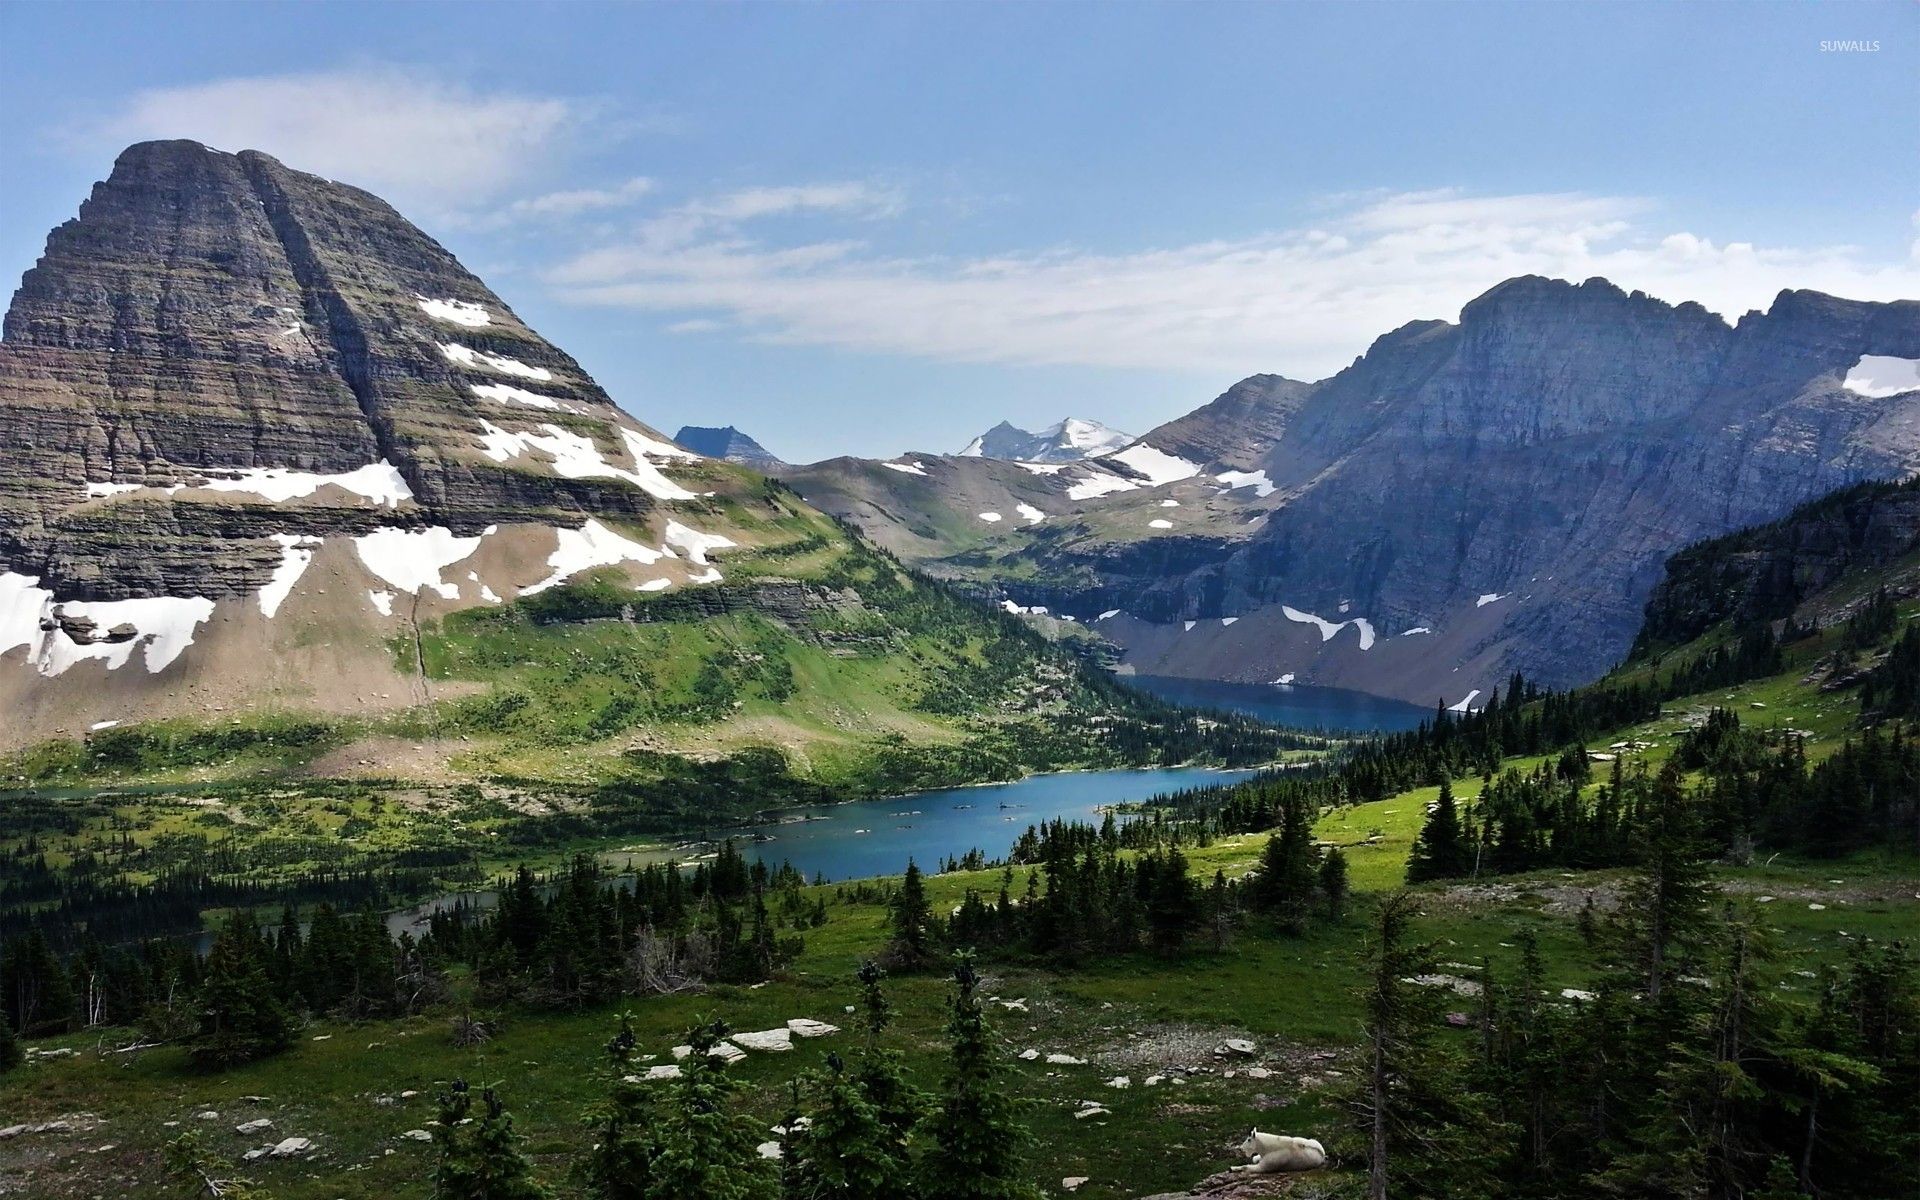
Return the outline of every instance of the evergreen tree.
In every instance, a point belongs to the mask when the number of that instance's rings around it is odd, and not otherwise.
[[[5,1075],[22,1064],[24,1058],[22,1049],[9,1021],[4,1013],[0,1013],[0,1075]]]
[[[1365,998],[1366,1071],[1357,1107],[1367,1123],[1369,1200],[1386,1200],[1387,1195],[1482,1196],[1489,1194],[1497,1149],[1507,1132],[1479,1095],[1459,1086],[1459,1074],[1432,1036],[1440,1018],[1440,1003],[1432,991],[1406,981],[1436,970],[1433,946],[1408,941],[1414,898],[1403,891],[1383,904],[1370,951],[1370,981]]]
[[[1163,856],[1154,856],[1142,861],[1141,869],[1152,874],[1147,916],[1155,949],[1164,955],[1172,955],[1179,952],[1195,919],[1196,901],[1186,859],[1174,846]]]
[[[1017,1117],[1017,1104],[1000,1080],[1002,1068],[977,992],[978,982],[970,954],[957,955],[947,1031],[950,1039],[949,1066],[935,1111],[928,1116],[923,1131],[930,1143],[918,1166],[922,1200],[1039,1200],[1040,1190],[1019,1177],[1023,1152],[1034,1139]]]
[[[632,1014],[622,1014],[618,1031],[607,1047],[610,1071],[609,1096],[602,1106],[589,1114],[589,1123],[594,1130],[595,1142],[578,1171],[590,1195],[600,1200],[647,1200],[659,1145],[653,1129],[658,1118],[658,1087],[631,1073],[637,1043],[632,1026]]]
[[[1322,861],[1319,873],[1319,886],[1326,900],[1329,916],[1337,922],[1343,917],[1350,889],[1348,865],[1345,855],[1337,846],[1327,851]]]
[[[738,1085],[727,1073],[724,1061],[710,1052],[729,1032],[723,1022],[695,1027],[688,1035],[691,1051],[681,1064],[681,1075],[668,1083],[653,1108],[652,1135],[658,1144],[650,1163],[646,1200],[778,1200],[781,1174],[773,1162],[758,1155],[759,1123],[737,1103]]]
[[[439,1118],[433,1133],[440,1152],[434,1179],[434,1200],[543,1200],[547,1193],[532,1177],[530,1166],[519,1150],[511,1116],[507,1114],[494,1088],[482,1089],[480,1113],[473,1115],[473,1094],[464,1080],[456,1079],[448,1092],[441,1096]]]
[[[1473,855],[1469,842],[1463,832],[1450,780],[1443,778],[1437,800],[1410,852],[1406,874],[1407,883],[1415,883],[1436,879],[1464,877],[1471,872]]]
[[[892,1009],[883,987],[885,972],[873,961],[864,962],[856,975],[860,986],[859,1015],[865,1036],[856,1075],[866,1099],[903,1151],[910,1134],[926,1113],[927,1097],[907,1079],[902,1053],[884,1046],[881,1039],[892,1022]]]
[[[199,1064],[221,1070],[276,1053],[288,1047],[292,1038],[291,1019],[275,994],[268,972],[265,946],[249,915],[235,912],[217,936],[206,960],[204,979],[200,990],[198,1028],[188,1042],[190,1056]]]
[[[892,902],[891,921],[892,936],[888,956],[891,962],[905,968],[919,967],[932,956],[932,910],[926,894],[923,876],[916,863],[910,859],[900,887]]]
[[[911,1171],[904,1145],[837,1054],[828,1053],[825,1070],[810,1081],[817,1098],[805,1125],[795,1131],[790,1121],[785,1154],[792,1156],[787,1171],[787,1193],[811,1200],[902,1200],[911,1195]]]
[[[1306,802],[1297,800],[1284,804],[1278,832],[1271,836],[1263,852],[1261,871],[1255,890],[1263,907],[1276,915],[1285,927],[1298,931],[1313,907],[1318,868],[1317,851],[1313,844],[1311,832],[1311,812]]]

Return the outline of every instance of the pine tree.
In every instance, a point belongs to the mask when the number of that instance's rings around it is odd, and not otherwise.
[[[860,1017],[865,1035],[856,1077],[868,1102],[873,1106],[883,1124],[890,1130],[895,1143],[903,1148],[915,1126],[924,1118],[928,1098],[907,1079],[902,1053],[884,1046],[881,1039],[892,1022],[892,1009],[883,987],[885,972],[874,962],[863,963],[857,975],[860,986]]]
[[[888,956],[891,962],[905,968],[919,967],[932,957],[932,911],[927,897],[922,872],[911,858],[900,887],[892,903],[891,921],[892,935]]]
[[[1365,999],[1367,1067],[1357,1108],[1365,1118],[1368,1144],[1368,1193],[1370,1200],[1385,1200],[1390,1191],[1409,1195],[1478,1196],[1488,1195],[1498,1149],[1510,1133],[1485,1105],[1485,1097],[1474,1094],[1432,1036],[1440,1018],[1440,1003],[1431,990],[1405,982],[1410,978],[1434,972],[1436,964],[1432,945],[1409,943],[1409,926],[1414,912],[1411,894],[1396,893],[1382,907],[1370,953],[1370,982]]]
[[[1319,886],[1326,900],[1329,916],[1337,922],[1343,917],[1350,889],[1348,865],[1345,855],[1337,846],[1328,850],[1322,861],[1319,873]]]
[[[1189,930],[1194,922],[1196,906],[1193,884],[1189,876],[1187,860],[1175,846],[1163,856],[1142,860],[1141,869],[1152,871],[1152,881],[1147,914],[1155,949],[1165,955],[1177,954],[1184,945]]]
[[[198,1029],[189,1041],[189,1055],[200,1065],[223,1069],[276,1053],[288,1047],[293,1036],[290,1018],[276,996],[268,974],[266,948],[249,915],[235,912],[216,938],[205,963],[205,973],[200,993]]]
[[[950,1039],[949,1067],[935,1111],[929,1115],[922,1129],[930,1144],[918,1165],[922,1200],[1039,1200],[1040,1190],[1019,1177],[1023,1152],[1034,1139],[1018,1118],[1017,1104],[999,1078],[1002,1072],[993,1038],[977,994],[978,980],[969,953],[957,955],[947,1031]]]
[[[23,1061],[23,1051],[8,1019],[4,1013],[0,1013],[0,1075],[4,1075],[21,1065]]]
[[[1465,877],[1471,870],[1473,853],[1463,832],[1450,780],[1442,779],[1437,800],[1410,852],[1406,874],[1407,882],[1414,883],[1437,879]]]
[[[836,1052],[827,1054],[825,1070],[810,1081],[817,1098],[803,1127],[790,1132],[785,1149],[790,1158],[787,1193],[813,1200],[903,1200],[910,1195],[911,1170],[905,1147]]]
[[[1270,837],[1263,853],[1261,871],[1256,887],[1256,894],[1263,908],[1275,914],[1285,927],[1299,931],[1312,908],[1317,880],[1318,860],[1311,834],[1311,817],[1308,801],[1291,797],[1283,806],[1279,830]]]
[[[434,1200],[543,1200],[547,1193],[532,1177],[530,1167],[518,1147],[511,1116],[507,1114],[494,1088],[484,1088],[480,1096],[481,1112],[473,1116],[473,1094],[464,1080],[455,1079],[449,1092],[440,1097],[440,1112],[433,1136],[439,1148],[439,1159],[434,1178]]]
[[[596,1141],[578,1171],[590,1195],[599,1200],[646,1200],[650,1193],[653,1162],[660,1150],[654,1127],[658,1117],[658,1085],[630,1073],[637,1044],[632,1025],[632,1013],[621,1016],[618,1032],[606,1047],[611,1075],[607,1101],[588,1116]]]
[[[646,1200],[776,1200],[780,1190],[780,1174],[774,1163],[758,1154],[759,1124],[737,1101],[739,1086],[727,1073],[724,1061],[710,1052],[728,1033],[725,1023],[717,1021],[691,1029],[687,1038],[692,1049],[682,1064],[681,1076],[669,1083],[654,1109],[652,1131],[658,1148],[651,1161]]]

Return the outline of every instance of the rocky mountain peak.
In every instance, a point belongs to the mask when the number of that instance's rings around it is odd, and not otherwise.
[[[81,696],[100,659],[130,697],[130,662],[158,675],[215,625],[220,645],[291,648],[310,644],[279,614],[303,579],[333,578],[304,607],[328,632],[311,643],[369,648],[385,672],[385,624],[402,614],[493,602],[600,564],[678,562],[657,577],[662,588],[717,581],[706,551],[733,541],[709,530],[716,471],[620,410],[573,358],[534,331],[443,247],[374,195],[289,168],[260,152],[230,154],[184,140],[130,146],[25,275],[6,315],[0,358],[0,654],[0,706],[24,715]],[[648,531],[652,546],[598,523],[601,517]]]
[[[1036,462],[1071,462],[1099,456],[1121,448],[1133,440],[1132,436],[1089,419],[1070,417],[1037,432],[1029,432],[1004,420],[970,442],[958,453],[958,457],[978,457]]]
[[[754,439],[730,425],[723,427],[682,426],[673,439],[675,443],[704,456],[737,463],[762,469],[784,465],[782,461],[768,451]]]

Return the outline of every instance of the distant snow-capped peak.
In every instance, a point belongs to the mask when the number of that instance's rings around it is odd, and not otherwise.
[[[964,457],[981,457],[1041,462],[1071,462],[1093,457],[1119,449],[1133,440],[1133,436],[1088,419],[1069,417],[1038,432],[1029,432],[1004,421],[968,443],[958,454]]]

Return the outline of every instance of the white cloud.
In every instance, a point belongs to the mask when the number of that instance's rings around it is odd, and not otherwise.
[[[1530,273],[1579,280],[1600,276],[1673,302],[1696,300],[1730,318],[1767,305],[1781,288],[1806,287],[1864,300],[1920,296],[1920,261],[1875,263],[1848,245],[1803,248],[1722,242],[1655,223],[1657,207],[1645,199],[1567,194],[1476,196],[1450,191],[1350,197],[1311,226],[1252,237],[1106,255],[1073,249],[940,259],[894,259],[854,241],[804,241],[780,246],[745,237],[736,225],[753,217],[808,208],[870,215],[892,211],[869,194],[802,189],[758,189],[677,209],[644,225],[635,239],[578,254],[547,273],[564,299],[706,319],[723,318],[761,341],[840,347],[953,361],[1197,370],[1219,375],[1268,369],[1313,379],[1340,369],[1380,333],[1417,318],[1455,318],[1461,305],[1503,279]]]
[[[652,192],[655,186],[652,179],[637,177],[611,188],[583,189],[552,192],[515,201],[506,209],[511,216],[565,218],[589,212],[623,207]]]
[[[450,210],[496,194],[549,166],[561,142],[587,116],[577,103],[555,98],[480,91],[413,70],[389,66],[367,66],[309,73],[239,77],[138,92],[114,115],[82,131],[88,141],[108,140],[118,145],[146,139],[190,138],[224,150],[257,149],[273,155],[291,167],[363,186],[392,200]]]

